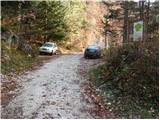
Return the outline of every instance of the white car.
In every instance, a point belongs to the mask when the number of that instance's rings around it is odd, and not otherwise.
[[[47,42],[43,44],[39,49],[40,54],[45,53],[52,55],[55,53],[56,53],[56,52],[58,49],[57,45],[55,43]]]

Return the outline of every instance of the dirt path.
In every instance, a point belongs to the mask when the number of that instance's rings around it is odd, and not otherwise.
[[[21,93],[16,97],[4,108],[2,108],[2,118],[28,118],[26,119],[33,118],[51,118],[49,119],[58,118],[75,119],[77,118],[84,119],[82,118],[91,119],[94,118],[87,112],[93,105],[91,101],[84,93],[84,91],[81,86],[86,82],[87,82],[87,77],[82,76],[78,73],[86,74],[88,73],[83,73],[83,70],[88,68],[92,65],[99,61],[100,60],[84,60],[82,55],[65,55],[55,59],[51,60],[43,66],[36,70],[32,71],[29,72],[22,76],[20,76],[18,80],[17,80],[22,87],[20,89]],[[82,63],[84,64],[86,65],[82,65]],[[87,101],[85,100],[88,99]]]

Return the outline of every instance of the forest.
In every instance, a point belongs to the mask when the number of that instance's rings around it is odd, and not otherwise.
[[[98,95],[102,96],[103,100],[104,106],[109,109],[115,114],[115,118],[135,119],[137,118],[144,119],[157,119],[159,115],[159,1],[157,0],[152,1],[148,0],[136,1],[111,1],[104,0],[98,1],[76,0],[56,0],[34,1],[25,1],[1,1],[1,71],[2,75],[10,76],[12,74],[21,74],[22,71],[29,70],[34,66],[40,64],[45,60],[52,59],[47,56],[40,56],[38,51],[40,46],[47,42],[55,42],[58,46],[58,55],[62,56],[70,54],[82,54],[87,46],[93,44],[99,45],[103,50],[103,58],[99,65],[91,67],[88,74],[91,88],[95,90]],[[135,40],[135,30],[139,30],[142,28],[141,38]],[[142,26],[135,27],[137,22],[141,22]],[[4,84],[4,89],[1,90],[3,93],[8,85]]]

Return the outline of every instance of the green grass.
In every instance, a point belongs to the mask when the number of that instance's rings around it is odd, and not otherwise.
[[[101,74],[101,70],[98,66],[97,68],[92,68],[89,73],[92,80],[94,84],[94,85],[98,87],[101,82],[101,80],[99,78]]]
[[[20,72],[31,67],[34,63],[37,63],[41,61],[40,58],[32,58],[24,56],[25,55],[18,54],[18,55],[13,56],[15,57],[11,57],[11,60],[3,62],[2,61],[1,68],[3,74],[7,74],[11,72]]]
[[[2,48],[1,46],[2,51],[1,54],[2,52],[1,65],[1,70],[2,74],[7,74],[13,72],[18,73],[24,70],[29,69],[32,65],[37,63],[37,64],[42,61],[43,58],[40,58],[36,56],[37,57],[33,57],[25,55],[22,51],[19,51],[13,48],[8,46],[7,43],[2,42]],[[7,59],[6,57],[7,55]]]

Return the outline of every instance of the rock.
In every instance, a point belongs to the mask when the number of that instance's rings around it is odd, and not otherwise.
[[[32,47],[28,44],[23,44],[21,49],[22,49],[23,52],[28,55],[28,54],[32,54]]]
[[[53,101],[51,104],[51,105],[55,105],[57,103]]]
[[[1,57],[4,58],[1,60],[6,61],[10,61],[10,56],[6,54],[5,55]]]
[[[7,41],[7,42],[11,43],[11,39],[12,33],[3,27],[1,29],[1,38],[3,41]]]
[[[16,49],[19,50],[23,51],[25,54],[29,55],[29,54],[33,56],[34,56],[35,53],[34,53],[32,48],[31,45],[28,44],[27,41],[26,41],[22,38],[16,35],[12,32],[8,30],[3,27],[2,28],[1,37],[2,41],[3,41],[8,44],[8,46]]]
[[[11,47],[18,48],[19,44],[19,37],[12,32],[6,29],[5,30],[2,26],[2,30],[1,37],[2,41],[3,41],[9,44]]]
[[[11,42],[11,46],[17,49],[19,45],[19,37],[13,34],[14,35],[10,38],[12,39]]]
[[[57,115],[60,117],[62,116],[58,113]]]
[[[46,97],[46,95],[41,96],[44,97]]]

